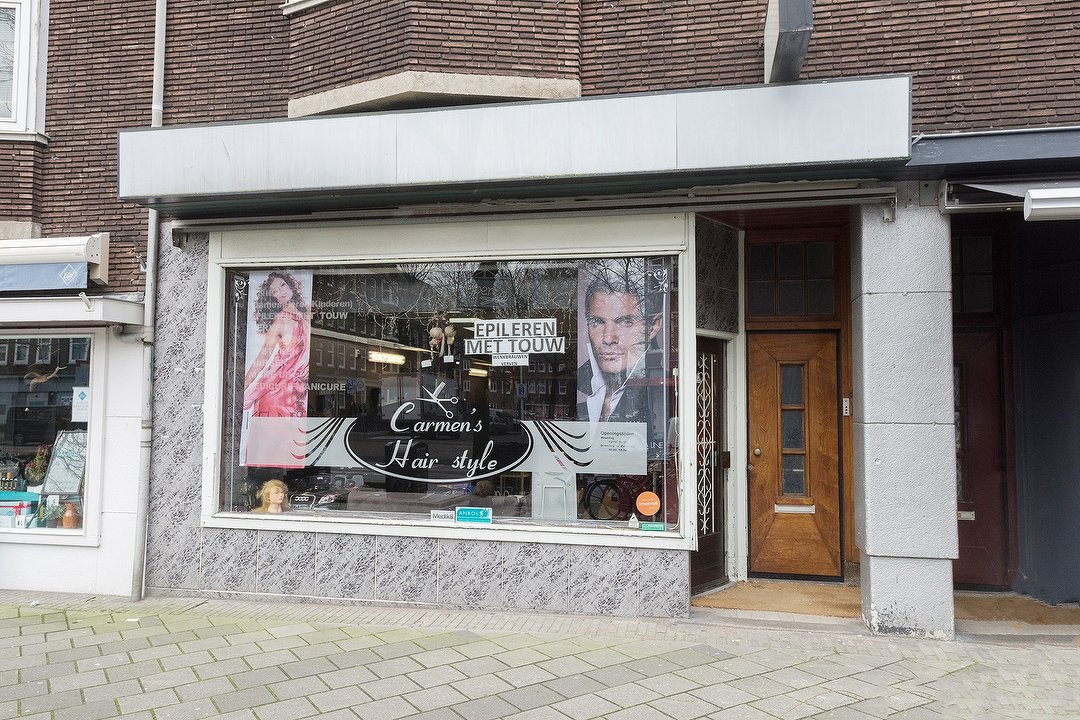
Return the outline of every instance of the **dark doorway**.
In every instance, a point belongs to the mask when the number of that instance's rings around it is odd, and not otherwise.
[[[726,435],[725,411],[725,341],[698,335],[696,352],[697,376],[697,421],[696,426],[697,478],[697,505],[698,550],[690,554],[691,593],[697,593],[726,582],[727,578],[726,568],[724,508],[725,471],[728,455],[724,443]]]

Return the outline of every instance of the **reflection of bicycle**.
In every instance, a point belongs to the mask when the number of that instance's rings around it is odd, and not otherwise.
[[[640,493],[648,489],[648,476],[607,475],[598,477],[587,485],[583,497],[583,504],[590,517],[599,520],[627,520],[632,513],[635,500]]]

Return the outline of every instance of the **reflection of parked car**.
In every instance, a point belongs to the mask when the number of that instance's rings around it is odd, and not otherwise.
[[[504,434],[510,431],[517,423],[517,419],[511,414],[501,410],[494,410],[491,414],[491,430],[492,434]]]
[[[347,506],[348,496],[350,492],[364,485],[364,477],[358,473],[348,474],[332,474],[320,473],[318,474],[288,478],[288,483],[292,491],[288,497],[292,509],[323,509],[344,510]]]

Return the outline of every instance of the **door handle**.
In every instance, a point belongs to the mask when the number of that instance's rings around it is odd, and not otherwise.
[[[747,466],[747,470],[750,471],[752,471],[754,466],[752,464],[748,464]]]
[[[756,457],[761,455],[761,450],[759,447],[755,447],[753,453]]]

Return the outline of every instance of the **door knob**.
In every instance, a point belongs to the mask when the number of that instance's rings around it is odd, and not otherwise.
[[[757,447],[753,449],[753,453],[756,457],[761,455],[761,449]]]

